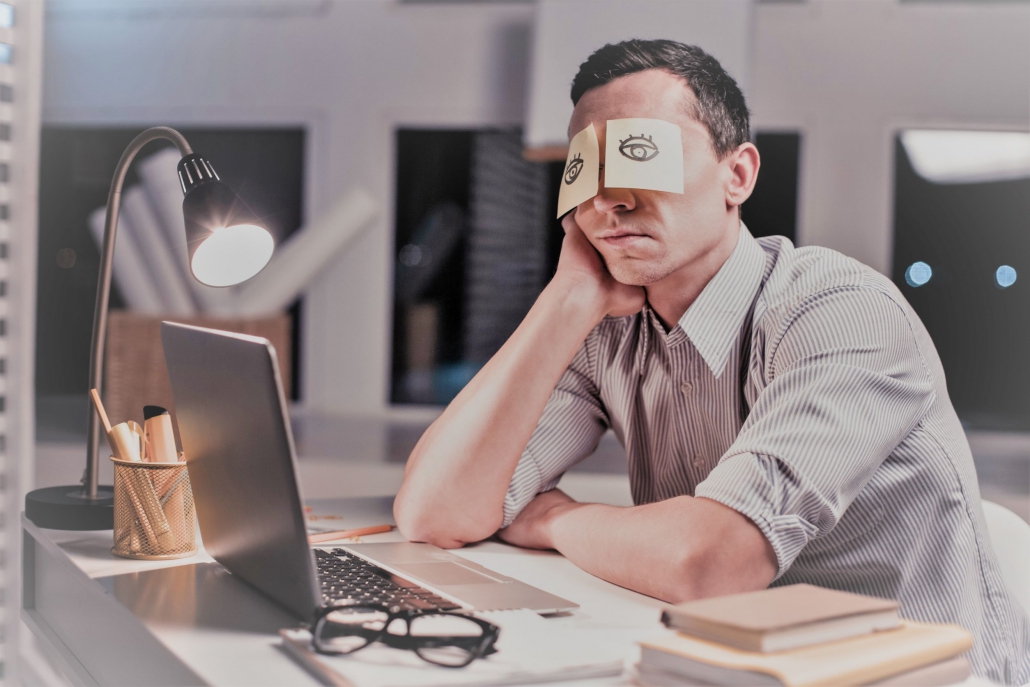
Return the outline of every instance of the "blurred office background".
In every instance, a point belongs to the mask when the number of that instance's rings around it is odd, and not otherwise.
[[[1030,154],[1030,0],[864,0],[21,0],[0,3],[0,320],[0,437],[6,624],[0,646],[11,678],[61,682],[17,622],[18,519],[24,492],[34,487],[77,483],[83,470],[89,343],[99,258],[94,225],[120,152],[136,132],[158,123],[179,127],[284,243],[348,228],[279,292],[210,294],[181,281],[146,250],[147,231],[169,220],[168,180],[156,172],[163,146],[148,145],[128,177],[128,187],[138,189],[128,220],[146,270],[116,276],[111,305],[125,313],[117,351],[134,351],[132,322],[161,316],[273,319],[290,391],[306,496],[388,493],[398,485],[403,461],[423,429],[511,333],[554,271],[562,235],[554,212],[569,113],[569,84],[580,61],[605,42],[634,37],[675,39],[698,44],[719,58],[746,91],[763,170],[743,218],[755,235],[785,234],[798,244],[831,246],[892,277],[923,318],[944,360],[953,402],[968,430],[984,494],[1030,520]],[[621,450],[610,436],[576,474],[583,481],[624,471]],[[347,199],[359,191],[374,199],[373,219],[346,224]],[[10,658],[18,642],[27,658],[21,669]]]

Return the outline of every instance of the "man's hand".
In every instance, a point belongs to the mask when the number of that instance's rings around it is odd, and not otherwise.
[[[644,287],[625,285],[615,280],[608,271],[599,253],[590,243],[575,220],[575,212],[570,212],[561,220],[565,235],[554,281],[567,284],[572,288],[583,287],[590,290],[594,298],[598,299],[603,314],[618,317],[635,314],[642,309],[646,299]]]
[[[709,499],[680,496],[648,504],[628,507],[576,502],[558,489],[537,495],[510,525],[497,533],[503,541],[527,548],[554,549],[586,571],[615,584],[671,603],[764,588],[775,578],[778,558],[761,530],[745,516],[723,504]]]
[[[546,549],[555,548],[552,540],[549,526],[557,516],[580,505],[558,488],[538,495],[528,504],[508,527],[499,531],[498,536],[508,543],[525,548]]]

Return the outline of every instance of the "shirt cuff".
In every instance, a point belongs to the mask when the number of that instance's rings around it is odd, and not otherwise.
[[[789,490],[798,490],[798,485],[791,484],[775,458],[749,453],[742,453],[724,459],[695,490],[695,497],[703,497],[722,503],[749,518],[759,528],[774,550],[778,565],[776,580],[785,573],[807,543],[818,534],[817,528],[800,516],[786,511],[786,504],[804,501],[803,496]]]
[[[507,527],[529,503],[538,494],[556,487],[561,476],[547,484],[543,484],[543,476],[536,461],[527,448],[520,459],[506,493],[503,505],[503,513],[502,528]]]

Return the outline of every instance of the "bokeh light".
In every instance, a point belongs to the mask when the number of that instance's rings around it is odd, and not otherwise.
[[[908,267],[905,273],[905,279],[908,285],[914,287],[918,287],[927,283],[932,278],[932,269],[926,262],[918,261]]]

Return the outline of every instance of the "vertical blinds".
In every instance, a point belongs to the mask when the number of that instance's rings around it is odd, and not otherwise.
[[[0,3],[0,505],[0,619],[0,658],[3,680],[12,683],[21,682],[18,657],[20,566],[20,516],[25,492],[32,486],[34,446],[34,392],[33,385],[36,295],[39,136],[42,69],[42,38],[43,4],[40,0],[9,0]]]
[[[10,283],[16,271],[12,269],[11,183],[10,174],[12,163],[11,136],[14,129],[14,5],[0,2],[0,125],[4,131],[0,144],[0,240],[0,501],[4,506],[0,513],[0,587],[4,592],[0,599],[0,617],[4,621],[0,627],[0,660],[3,664],[5,676],[15,648],[11,641],[17,633],[12,631],[17,609],[10,606],[18,598],[11,593],[12,579],[16,578],[16,572],[10,569],[11,558],[8,554],[19,538],[16,534],[17,522],[9,517],[11,459],[9,437],[14,430],[8,401],[13,390],[11,386],[11,358],[17,351],[17,346],[12,343],[11,322],[18,314]]]

